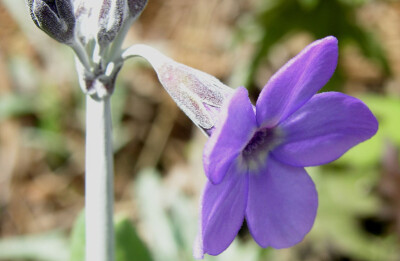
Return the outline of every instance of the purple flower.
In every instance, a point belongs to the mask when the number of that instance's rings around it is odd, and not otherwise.
[[[270,80],[261,93],[255,106],[251,105],[246,88],[240,88],[223,104],[217,125],[205,147],[203,158],[205,171],[209,180],[206,186],[202,201],[201,228],[196,256],[201,258],[204,253],[217,256],[232,243],[245,218],[251,234],[260,247],[286,248],[298,244],[312,228],[317,211],[318,203],[317,193],[314,183],[303,167],[325,164],[338,158],[353,146],[372,137],[377,132],[378,122],[364,103],[357,99],[341,93],[331,92],[316,94],[328,81],[336,68],[338,55],[337,38],[327,37],[311,44],[279,70]]]

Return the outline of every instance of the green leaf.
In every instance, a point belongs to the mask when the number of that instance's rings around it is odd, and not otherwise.
[[[246,75],[246,86],[253,87],[253,81],[260,66],[269,53],[272,47],[286,37],[298,32],[304,32],[309,33],[315,39],[322,38],[329,35],[333,35],[338,38],[340,47],[349,43],[354,43],[362,52],[366,57],[371,59],[379,65],[384,73],[388,75],[391,73],[387,57],[380,44],[367,29],[358,24],[356,17],[357,7],[365,1],[354,1],[333,0],[328,1],[304,0],[276,0],[274,1],[265,1],[265,4],[255,11],[256,15],[256,19],[246,27],[251,28],[257,27],[261,30],[249,30],[249,35],[242,38],[253,39],[259,39],[256,43],[256,49]],[[257,38],[250,34],[255,32],[257,33]],[[339,86],[330,89],[341,90]]]
[[[36,108],[35,104],[32,102],[32,98],[26,96],[18,95],[6,95],[0,97],[0,121],[4,120],[11,117],[18,116],[34,112]]]
[[[42,234],[25,236],[12,237],[0,240],[0,260],[18,260],[25,259],[43,261],[64,261],[68,260],[68,242],[64,234],[59,231]]]
[[[140,173],[139,177],[135,183],[134,192],[135,190],[135,197],[138,203],[138,214],[140,219],[144,224],[147,234],[151,240],[151,245],[150,245],[156,260],[171,261],[180,260],[178,241],[173,230],[172,223],[166,212],[165,205],[165,198],[164,189],[161,183],[161,179],[155,170],[151,169],[146,169]]]
[[[85,215],[83,210],[78,216],[76,220],[73,228],[71,233],[70,244],[70,261],[85,261]]]
[[[149,251],[145,245],[141,240],[137,234],[136,230],[131,221],[127,217],[121,216],[116,218],[115,226],[116,240],[116,261],[151,261],[152,259]]]
[[[396,250],[396,240],[393,235],[385,235],[375,236],[368,234],[363,230],[359,218],[374,215],[378,212],[380,204],[379,200],[374,193],[372,189],[377,182],[379,175],[378,169],[370,169],[366,170],[358,168],[348,168],[346,169],[340,168],[315,167],[306,169],[312,176],[318,190],[319,198],[319,203],[318,214],[313,228],[308,238],[312,240],[313,244],[319,244],[322,251],[326,251],[327,248],[334,249],[335,251],[349,255],[356,260],[364,260],[368,261],[383,260],[395,260],[398,255],[398,250]]]
[[[116,244],[115,245],[115,253],[116,261],[153,261],[149,251],[138,235],[131,221],[126,216],[118,216],[114,223]],[[83,210],[78,217],[71,233],[71,248],[70,261],[85,261],[85,216]]]
[[[299,5],[300,3],[304,8],[308,9],[312,9],[316,7],[315,6],[318,4],[319,0],[297,0],[299,1]]]

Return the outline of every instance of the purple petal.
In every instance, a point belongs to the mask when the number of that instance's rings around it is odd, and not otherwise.
[[[310,230],[313,225],[317,211],[318,203],[317,193],[313,182],[304,169],[283,164],[269,156],[264,170],[249,172],[249,193],[246,214],[246,219],[251,233],[256,242],[263,247],[286,248],[299,243]]]
[[[331,77],[337,65],[338,53],[337,38],[330,36],[314,42],[306,47],[303,51],[283,66],[269,81],[260,94],[256,106],[258,125],[264,127],[273,127],[290,115],[304,104],[320,89],[326,84]]]
[[[353,146],[372,137],[376,132],[378,128],[378,123],[376,119],[365,104],[358,99],[344,94],[332,92],[329,92],[316,95],[305,105],[278,126],[285,137],[283,143],[272,151],[273,155],[281,161],[294,166],[313,166],[327,163],[338,158]]]
[[[202,203],[202,219],[201,217],[202,229],[201,239],[202,245],[202,251],[211,255],[218,255],[228,247],[234,239],[238,232],[243,222],[247,202],[248,182],[247,167],[239,164],[236,160],[231,166],[224,180],[220,184],[215,185],[210,182],[207,183],[204,193]]]
[[[220,119],[214,131],[205,146],[203,154],[203,159],[204,169],[207,176],[212,183],[217,184],[221,182],[234,159],[236,158],[251,138],[256,129],[256,125],[255,114],[246,89],[240,86],[235,92],[230,99],[223,106],[220,113]]]

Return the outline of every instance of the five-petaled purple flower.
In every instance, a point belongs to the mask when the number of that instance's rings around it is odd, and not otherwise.
[[[317,211],[318,203],[317,192],[312,180],[303,167],[325,164],[338,158],[353,146],[372,137],[377,132],[378,122],[364,103],[357,99],[341,93],[331,92],[316,94],[328,81],[336,68],[338,55],[337,38],[327,37],[311,44],[277,72],[263,89],[254,107],[251,103],[246,89],[240,88],[225,102],[221,110],[219,121],[205,147],[203,159],[205,171],[209,180],[206,186],[202,201],[202,214],[197,257],[202,257],[204,253],[218,255],[231,244],[246,218],[250,233],[261,247],[285,248],[298,244],[312,228]]]

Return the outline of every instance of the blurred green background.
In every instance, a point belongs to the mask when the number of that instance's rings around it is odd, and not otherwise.
[[[206,256],[205,260],[293,261],[300,260],[321,261],[400,261],[400,172],[399,159],[400,137],[400,1],[377,0],[149,0],[149,4],[129,33],[125,44],[147,43],[158,48],[178,61],[212,74],[233,87],[246,85],[254,100],[272,74],[310,42],[328,35],[337,36],[340,44],[339,66],[332,80],[322,91],[335,90],[347,93],[365,101],[379,120],[381,126],[376,136],[348,152],[340,159],[328,165],[307,169],[318,187],[320,205],[315,225],[303,241],[293,248],[280,250],[260,248],[253,240],[244,225],[233,244],[219,257]],[[84,191],[84,98],[77,83],[71,50],[52,40],[33,25],[22,0],[0,0],[0,260],[83,261],[84,225],[83,221]],[[206,139],[176,106],[159,84],[153,71],[144,60],[136,59],[126,63],[117,81],[117,88],[112,100],[114,128],[115,160],[115,197],[117,261],[179,261],[192,260],[192,247],[198,227],[199,204],[202,188],[206,181],[202,168],[202,150]]]

